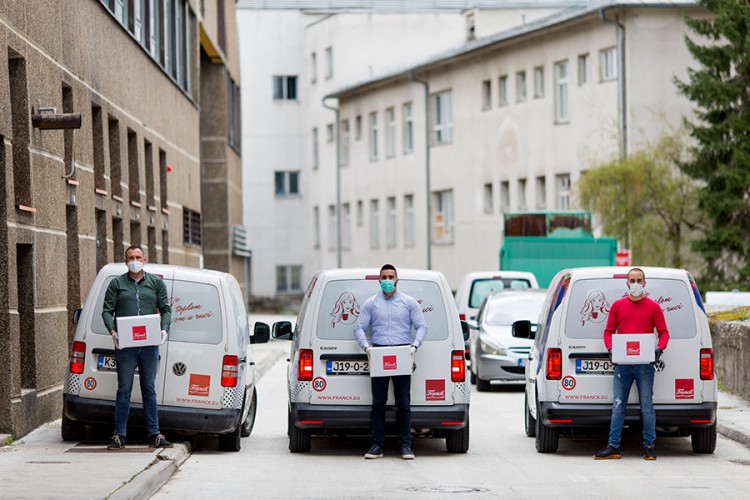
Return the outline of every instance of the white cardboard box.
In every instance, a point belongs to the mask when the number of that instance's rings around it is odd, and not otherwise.
[[[370,349],[370,377],[378,377],[408,375],[412,374],[412,369],[411,346],[408,345],[404,346],[374,347]]]
[[[117,324],[118,340],[120,348],[149,346],[152,345],[159,345],[161,341],[161,319],[160,314],[153,314],[149,315],[121,317],[116,318]]]
[[[652,333],[646,334],[614,334],[612,337],[612,361],[616,364],[644,364],[653,363],[655,360],[656,336]]]

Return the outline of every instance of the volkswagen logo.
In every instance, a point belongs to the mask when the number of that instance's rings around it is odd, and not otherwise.
[[[185,374],[186,370],[186,366],[183,362],[178,362],[174,364],[172,368],[172,372],[177,376],[181,376]]]

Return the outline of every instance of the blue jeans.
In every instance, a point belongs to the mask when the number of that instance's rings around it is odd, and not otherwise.
[[[385,443],[386,431],[385,418],[389,381],[393,379],[395,403],[397,409],[396,413],[397,427],[400,447],[411,447],[411,417],[410,402],[411,374],[391,377],[371,377],[372,398],[371,427],[373,444],[383,448]]]
[[[125,437],[130,409],[130,402],[136,366],[138,367],[140,384],[147,435],[151,436],[159,433],[158,413],[155,383],[158,367],[159,353],[158,346],[146,346],[120,349],[115,349],[115,356],[117,368],[118,384],[115,407],[115,433]]]
[[[621,436],[625,418],[625,413],[629,394],[633,381],[636,381],[640,404],[643,433],[643,446],[653,446],[656,438],[655,426],[656,422],[653,400],[653,390],[655,369],[653,364],[640,364],[636,365],[616,365],[614,372],[614,395],[610,431],[608,444],[615,448],[619,448],[621,443]]]

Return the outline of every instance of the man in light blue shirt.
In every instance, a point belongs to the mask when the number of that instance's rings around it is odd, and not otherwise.
[[[354,331],[358,344],[369,354],[370,347],[411,345],[412,359],[423,342],[427,332],[427,328],[421,307],[417,301],[412,297],[397,291],[398,276],[395,267],[390,264],[386,264],[381,268],[379,277],[382,292],[367,299],[362,306]],[[371,426],[373,443],[365,458],[370,459],[382,458],[385,441],[385,414],[389,383],[392,378],[394,386],[394,395],[397,409],[396,416],[401,458],[407,460],[416,458],[411,449],[411,420],[410,401],[411,375],[371,377],[372,397]],[[368,342],[365,332],[370,327],[371,337]],[[412,326],[416,331],[416,336],[412,341],[411,332]]]

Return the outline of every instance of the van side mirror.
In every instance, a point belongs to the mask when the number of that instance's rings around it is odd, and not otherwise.
[[[270,336],[270,328],[267,324],[260,322],[256,322],[254,326],[253,335],[250,340],[251,344],[255,344],[268,343]]]
[[[512,336],[516,338],[533,339],[535,338],[536,331],[532,331],[532,325],[530,321],[526,320],[520,320],[513,323],[512,328]]]
[[[463,340],[465,341],[469,340],[470,336],[470,329],[469,324],[466,320],[461,320],[460,322],[463,335]]]
[[[292,328],[292,324],[288,321],[281,321],[273,324],[272,331],[272,337],[276,339],[285,340],[291,340]]]
[[[82,312],[82,308],[77,308],[79,309],[76,309],[71,319],[72,323],[75,325],[77,325],[80,318],[80,316]]]

